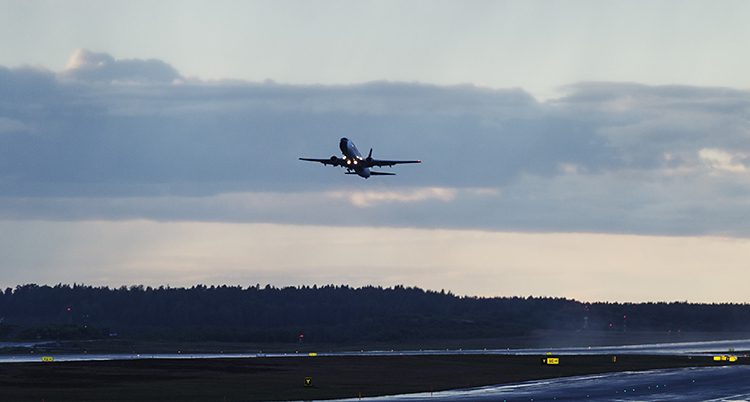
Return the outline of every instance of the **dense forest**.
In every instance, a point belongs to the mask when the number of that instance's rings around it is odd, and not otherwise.
[[[152,287],[135,286],[115,288],[74,285],[41,286],[29,284],[0,292],[0,339],[89,339],[115,336],[128,339],[193,340],[266,342],[295,342],[302,333],[306,341],[321,342],[374,341],[402,341],[432,339],[465,339],[523,335],[539,329],[630,331],[750,331],[750,304],[636,303],[586,303],[560,298],[528,297],[500,297],[494,298],[460,297],[444,291],[438,292],[400,286],[394,288],[333,286],[276,287],[195,286],[190,288]]]

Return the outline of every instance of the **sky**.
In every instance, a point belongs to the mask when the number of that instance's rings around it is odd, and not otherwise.
[[[271,284],[276,286],[324,284],[412,286],[478,296],[556,296],[581,300],[636,301],[750,302],[745,287],[750,250],[750,150],[749,5],[745,2],[654,1],[641,3],[588,1],[228,2],[0,1],[0,236],[0,287],[31,283],[85,283],[95,285]],[[394,166],[397,176],[362,179],[333,168],[297,161],[298,157],[325,158],[338,153],[338,138],[346,136],[377,158],[424,160],[421,165]]]

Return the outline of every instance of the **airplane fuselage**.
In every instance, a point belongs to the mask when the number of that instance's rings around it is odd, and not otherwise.
[[[347,170],[351,172],[352,171],[361,177],[368,178],[372,175],[369,168],[364,162],[363,164],[364,159],[354,143],[346,138],[341,138],[339,146],[344,158]]]

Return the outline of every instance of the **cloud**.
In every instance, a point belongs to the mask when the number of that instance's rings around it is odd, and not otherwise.
[[[329,196],[335,199],[346,199],[353,205],[361,208],[365,208],[380,204],[395,203],[413,203],[422,202],[430,200],[436,200],[444,202],[449,202],[455,199],[457,191],[454,189],[433,187],[429,188],[412,189],[405,191],[357,191],[351,192],[343,191],[329,192]]]
[[[27,125],[20,121],[0,116],[0,134],[7,133],[14,133],[25,132],[29,131],[29,127]]]
[[[152,59],[147,60],[135,59],[116,59],[107,53],[98,53],[83,49],[77,49],[70,57],[65,69],[61,74],[62,78],[91,82],[110,82],[171,83],[182,78],[175,68],[160,60]]]
[[[718,149],[704,148],[699,151],[699,156],[702,162],[710,169],[720,171],[736,173],[744,173],[748,171],[747,167],[744,163],[744,161],[750,159],[747,153],[732,153],[728,151]]]
[[[469,85],[440,86],[417,83],[379,82],[335,86],[188,80],[172,85],[180,76],[173,67],[156,60],[119,60],[107,55],[78,50],[66,71],[58,73],[26,67],[0,70],[0,216],[12,219],[115,219],[194,220],[313,224],[469,228],[493,230],[674,234],[712,234],[750,236],[737,217],[750,214],[748,164],[750,152],[750,92],[732,89],[599,82],[570,85],[561,98],[540,102],[521,89],[489,89]],[[344,175],[341,170],[298,161],[297,157],[327,157],[337,152],[338,137],[351,137],[361,149],[374,148],[374,157],[424,160],[420,166],[396,166],[398,176],[363,179]],[[34,135],[16,135],[17,131],[32,128]]]

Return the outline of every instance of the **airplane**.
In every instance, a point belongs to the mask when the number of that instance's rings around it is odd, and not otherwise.
[[[326,159],[304,158],[298,160],[307,161],[319,162],[325,165],[345,167],[347,170],[346,174],[355,174],[366,179],[371,176],[380,175],[394,175],[396,173],[373,171],[369,168],[376,167],[391,166],[399,164],[421,163],[421,160],[411,160],[407,161],[391,160],[381,160],[372,158],[372,147],[367,157],[363,158],[354,143],[345,137],[340,139],[339,147],[343,155],[342,157],[332,156]]]

